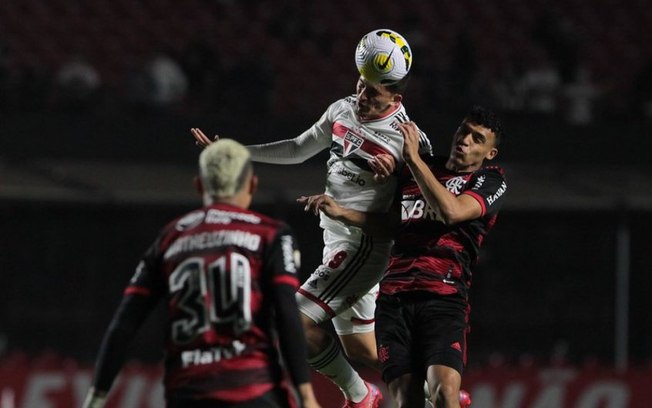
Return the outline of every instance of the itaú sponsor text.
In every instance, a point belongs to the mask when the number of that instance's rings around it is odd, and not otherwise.
[[[646,373],[633,371],[620,375],[611,370],[588,371],[571,368],[547,368],[531,370],[509,369],[487,370],[482,374],[470,371],[463,379],[463,387],[471,392],[474,408],[648,408],[652,397],[652,376],[649,368]]]
[[[619,373],[608,367],[575,368],[517,367],[488,367],[468,370],[464,375],[462,387],[471,393],[474,408],[650,408],[652,399],[652,366],[648,365]],[[81,406],[93,378],[92,369],[67,362],[57,366],[37,367],[32,365],[4,367],[0,364],[0,408],[68,408]],[[127,364],[114,384],[105,408],[159,408],[164,406],[163,391],[161,383],[162,371],[159,365]],[[314,374],[312,378],[317,396],[323,408],[339,408],[342,404],[341,393],[328,379]],[[386,391],[379,374],[375,370],[359,367],[360,374],[367,380],[377,384]]]

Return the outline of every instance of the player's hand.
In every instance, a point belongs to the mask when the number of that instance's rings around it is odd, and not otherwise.
[[[300,396],[303,403],[302,406],[304,408],[321,408],[321,407],[316,398],[314,394],[313,388],[310,383],[306,383],[298,385],[297,390]]]
[[[403,157],[406,162],[410,162],[415,159],[419,157],[419,132],[417,127],[414,122],[410,121],[411,122],[399,123],[398,126],[399,130],[402,134],[404,138]]]
[[[207,147],[207,146],[216,141],[219,140],[219,136],[217,135],[214,136],[213,140],[212,140],[207,136],[198,128],[191,128],[190,130],[192,134],[196,141],[195,144],[200,147],[203,148]]]
[[[313,399],[304,399],[303,404],[303,408],[321,408],[321,405],[317,402],[316,398],[311,398]]]
[[[89,391],[83,403],[82,408],[104,408],[107,398],[106,393],[96,390],[93,386]]]
[[[304,196],[300,196],[296,201],[301,204],[304,204],[304,211],[308,212],[312,211],[314,215],[318,215],[320,211],[332,218],[337,219],[340,215],[343,209],[333,198],[325,194],[318,194],[320,195]]]
[[[376,155],[371,159],[368,160],[368,164],[374,172],[374,180],[380,184],[386,183],[396,168],[396,163],[393,157],[389,154],[384,153]]]

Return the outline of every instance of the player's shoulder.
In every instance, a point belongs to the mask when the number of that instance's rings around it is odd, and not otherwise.
[[[476,173],[481,174],[494,174],[504,178],[505,176],[505,172],[504,168],[497,164],[493,164],[491,165],[486,165],[477,170]]]
[[[356,103],[356,99],[355,95],[351,95],[337,100],[331,103],[326,109],[325,114],[332,118],[339,117],[343,115],[352,115],[354,111]]]
[[[443,155],[433,154],[422,154],[421,157],[424,162],[431,168],[436,168],[438,167],[445,168],[446,163],[448,159],[448,157]]]
[[[353,107],[357,104],[357,99],[356,95],[349,95],[334,102],[334,104],[343,105],[341,106],[349,107]]]
[[[258,224],[265,227],[277,230],[288,228],[285,222],[281,220],[259,212],[251,209],[246,209],[248,210],[243,210],[243,213],[249,214],[253,217],[256,217],[258,220]]]
[[[328,110],[335,111],[340,111],[353,109],[355,107],[357,99],[355,95],[350,95],[337,100],[336,100],[329,105]]]

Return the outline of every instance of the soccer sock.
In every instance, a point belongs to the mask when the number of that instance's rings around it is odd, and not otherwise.
[[[345,395],[345,398],[354,402],[361,402],[367,394],[368,390],[364,381],[351,365],[344,355],[336,340],[329,336],[330,341],[328,345],[320,354],[308,359],[308,363],[317,371],[328,378],[340,388]]]

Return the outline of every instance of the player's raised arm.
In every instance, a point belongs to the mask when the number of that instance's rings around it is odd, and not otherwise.
[[[439,182],[422,158],[419,153],[419,134],[417,126],[412,122],[399,124],[399,128],[405,138],[403,155],[407,165],[412,173],[429,206],[436,210],[446,224],[451,225],[464,221],[477,218],[482,215],[482,208],[476,200],[467,195],[461,195],[457,196],[450,193],[444,185]]]

